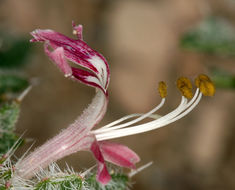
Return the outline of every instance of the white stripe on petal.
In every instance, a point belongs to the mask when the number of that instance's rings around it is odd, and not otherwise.
[[[108,78],[107,80],[108,74],[107,67],[105,63],[101,58],[97,56],[93,56],[92,58],[87,60],[88,61],[97,69],[98,73],[97,72],[97,77],[99,78],[101,85],[104,89],[106,89],[106,85]]]

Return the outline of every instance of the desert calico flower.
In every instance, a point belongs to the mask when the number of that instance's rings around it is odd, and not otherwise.
[[[105,141],[111,139],[146,132],[165,126],[181,118],[190,112],[199,102],[202,96],[213,96],[215,89],[209,78],[205,75],[199,75],[195,81],[197,88],[193,96],[193,87],[189,79],[182,77],[177,80],[177,85],[182,94],[181,102],[177,108],[164,116],[153,114],[164,105],[167,94],[167,87],[164,82],[160,82],[158,90],[162,99],[159,105],[147,113],[143,114],[134,114],[126,116],[96,130],[91,130],[103,117],[106,111],[108,100],[108,87],[110,76],[108,63],[102,55],[88,46],[83,40],[82,29],[81,25],[76,26],[73,22],[73,32],[79,39],[72,39],[52,30],[43,30],[37,29],[31,33],[33,37],[32,42],[44,42],[45,52],[64,74],[67,77],[84,83],[97,89],[96,94],[92,102],[76,120],[66,129],[21,160],[16,165],[16,171],[20,177],[29,178],[41,168],[47,167],[51,163],[66,156],[79,151],[86,150],[91,151],[98,163],[97,180],[103,184],[108,184],[110,177],[105,162],[106,161],[113,163],[120,166],[135,169],[135,164],[140,160],[137,154],[124,145]],[[153,120],[138,125],[138,122],[146,118],[149,118]],[[68,61],[72,62],[70,66]],[[75,67],[78,64],[79,68]]]
[[[30,42],[45,42],[44,44],[45,52],[59,68],[63,72],[66,77],[74,78],[88,85],[100,88],[105,94],[107,89],[110,77],[109,68],[108,64],[105,58],[101,54],[96,51],[92,49],[83,41],[82,32],[82,25],[75,26],[73,22],[74,32],[78,36],[78,40],[71,39],[59,33],[52,30],[43,30],[37,29],[30,34],[34,37]],[[68,60],[76,64],[77,65],[87,69],[87,70],[77,68],[73,67],[68,64]],[[49,49],[50,46],[53,50],[52,53]]]

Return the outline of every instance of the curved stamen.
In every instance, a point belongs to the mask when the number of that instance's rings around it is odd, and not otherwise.
[[[186,111],[179,115],[170,122],[173,122],[180,119],[186,115],[194,109],[196,105],[200,102],[202,95],[202,93],[199,93],[198,98],[196,100],[192,105],[192,106],[189,107]]]
[[[94,131],[95,134],[104,132],[117,129],[123,128],[129,126],[142,120],[146,118],[147,118],[158,110],[163,106],[165,102],[165,98],[163,98],[160,103],[160,104],[150,111],[148,113],[144,114],[138,118],[123,124],[117,125],[111,128],[101,128],[98,130]]]
[[[136,119],[121,125],[115,127],[115,129],[122,128],[138,122],[150,116],[151,115],[163,106],[165,102],[165,98],[167,95],[167,86],[165,82],[161,81],[160,81],[158,85],[158,90],[159,94],[162,99],[159,105],[147,113],[145,114],[141,114],[141,117],[140,117]],[[107,131],[103,129],[109,128],[115,125],[133,117],[137,117],[139,115],[137,114],[133,114],[126,116],[115,121],[107,125],[106,125],[98,130],[95,131],[95,133],[96,133],[103,131]]]
[[[193,98],[187,103],[187,99],[183,96],[180,105],[174,110],[166,115],[156,120],[143,124],[123,129],[116,130],[116,126],[113,127],[109,129],[109,132],[107,131],[103,133],[99,134],[96,135],[97,139],[100,140],[104,140],[121,137],[140,133],[145,132],[159,128],[171,123],[181,118],[187,114],[198,104],[200,100],[202,95],[201,92],[199,95],[199,89],[197,89]]]
[[[181,103],[180,104],[175,110],[164,116],[156,120],[143,124],[126,128],[124,129],[114,130],[109,132],[98,134],[96,136],[97,140],[104,140],[121,137],[125,136],[139,133],[147,131],[149,131],[149,126],[151,126],[157,122],[155,121],[164,121],[165,118],[172,115],[172,116],[177,115],[178,115],[178,113],[182,111],[186,104],[186,98],[182,97]]]
[[[106,125],[100,128],[101,129],[105,129],[113,126],[124,121],[134,117],[137,117],[141,114],[132,114],[125,116],[121,118]],[[96,130],[96,131],[100,131],[98,130],[100,129]]]
[[[109,128],[115,125],[124,121],[135,117],[139,117],[145,115],[144,113],[134,113],[136,114],[131,114],[123,117],[119,119],[104,126],[99,129],[98,129],[94,131],[98,133],[100,130],[100,129],[104,129]],[[160,116],[162,115],[157,114],[152,114],[147,117],[149,118],[154,119],[158,119],[163,116]]]
[[[165,122],[163,126],[167,125],[176,121],[177,120],[178,120],[189,113],[191,111],[192,111],[199,102],[201,100],[202,94],[200,93],[199,92],[198,96],[195,96],[196,98],[194,102],[192,101],[189,102],[185,107],[185,109],[176,116],[170,119],[166,122]],[[160,127],[162,127],[161,125]]]

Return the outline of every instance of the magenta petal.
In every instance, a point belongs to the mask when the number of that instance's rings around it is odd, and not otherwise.
[[[140,159],[138,155],[133,151],[127,147],[123,145],[115,143],[111,143],[106,141],[101,141],[103,142],[99,142],[99,145],[103,155],[105,159],[106,160],[119,166],[124,167],[135,169],[135,164],[140,161]]]
[[[76,64],[77,64],[90,70],[98,74],[97,65],[95,65],[88,60],[92,60],[95,57],[99,57],[104,63],[105,67],[104,69],[107,73],[108,71],[108,76],[109,78],[109,67],[107,62],[105,58],[99,53],[91,48],[82,40],[75,40],[68,37],[60,33],[48,29],[44,30],[40,29],[36,29],[35,31],[31,32],[31,34],[34,38],[30,41],[33,42],[38,42],[36,41],[42,42],[49,43],[52,48],[55,49],[59,47],[64,47],[65,57]]]
[[[104,158],[100,150],[100,148],[97,141],[95,140],[91,146],[90,150],[93,152],[94,156],[96,159],[98,163],[97,180],[98,181],[101,183],[105,185],[106,184],[111,180],[111,177],[108,172],[107,168],[105,164]]]
[[[48,44],[45,44],[45,51],[48,56],[53,60],[58,67],[65,75],[67,78],[67,76],[71,76],[72,74],[72,70],[70,66],[67,62],[64,55],[64,49],[61,47],[60,47],[56,49],[52,52],[50,52],[48,48]]]
[[[95,74],[97,79],[98,79],[98,85],[102,87],[103,92],[106,92],[107,90],[110,78],[109,66],[105,58],[99,53],[88,46],[82,39],[82,27],[81,25],[75,26],[73,23],[75,33],[76,33],[79,39],[75,40],[68,37],[52,30],[44,30],[38,29],[32,32],[31,34],[34,38],[30,41],[33,42],[37,42],[35,41],[44,42],[50,45],[52,49],[56,50],[58,48],[63,48],[64,53],[63,53],[65,58],[70,61],[82,67],[87,69]]]
[[[72,75],[78,80],[86,84],[87,85],[100,88],[104,93],[107,97],[107,91],[104,91],[103,87],[102,87],[100,82],[96,75],[91,72],[87,71],[77,68],[72,67]]]

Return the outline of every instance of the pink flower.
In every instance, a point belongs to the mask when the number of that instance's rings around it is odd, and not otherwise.
[[[36,30],[30,34],[34,37],[31,42],[43,42],[46,53],[64,74],[67,77],[84,83],[97,89],[96,94],[92,102],[76,120],[66,129],[24,158],[19,161],[16,165],[17,172],[21,177],[30,178],[41,168],[47,167],[51,163],[66,156],[79,151],[88,150],[92,152],[98,164],[97,180],[103,184],[108,184],[110,177],[105,162],[106,161],[113,163],[120,166],[134,169],[136,163],[140,161],[139,157],[131,150],[127,147],[120,144],[104,141],[115,138],[132,135],[149,131],[162,127],[174,122],[183,117],[193,110],[202,98],[202,95],[209,96],[213,96],[215,91],[214,85],[206,75],[199,75],[195,81],[197,88],[193,96],[192,85],[190,80],[184,77],[178,78],[177,85],[182,94],[181,102],[177,108],[163,116],[153,114],[157,111],[164,105],[167,93],[167,87],[164,82],[160,82],[158,90],[162,99],[159,105],[150,111],[144,114],[133,114],[126,116],[96,130],[91,130],[103,117],[106,111],[108,100],[108,87],[110,76],[108,63],[104,57],[99,53],[91,48],[83,41],[81,25],[75,26],[73,23],[74,33],[78,38],[76,41],[52,30]],[[149,117],[151,121],[137,125],[137,123]],[[74,64],[80,66],[80,68],[68,65],[68,60]]]
[[[88,46],[82,39],[82,25],[75,26],[73,23],[74,33],[78,35],[78,39],[72,39],[52,30],[43,30],[37,29],[31,33],[34,38],[30,42],[44,42],[45,52],[64,74],[67,77],[84,83],[97,89],[96,95],[91,103],[81,116],[79,116],[73,124],[30,154],[17,164],[18,174],[22,177],[29,178],[42,167],[43,168],[47,166],[52,162],[62,158],[73,153],[84,150],[88,150],[92,152],[98,163],[98,169],[97,180],[103,184],[109,183],[110,177],[105,162],[105,160],[120,166],[134,169],[136,164],[140,159],[135,153],[126,146],[115,143],[101,141],[97,142],[95,135],[90,131],[103,117],[106,111],[108,100],[108,94],[107,90],[110,78],[109,67],[105,58],[99,53]],[[68,60],[81,67],[80,68],[68,65]]]
[[[43,30],[37,29],[30,34],[34,37],[30,42],[44,42],[44,47],[46,53],[64,74],[66,76],[77,80],[91,86],[99,88],[106,94],[110,78],[109,66],[105,58],[101,54],[94,50],[89,47],[82,39],[82,25],[75,26],[73,23],[74,29],[74,33],[76,33],[79,39],[75,40],[67,37],[59,33],[52,30]],[[86,70],[71,66],[68,64],[67,60],[71,61],[77,65],[87,69]],[[53,49],[52,53],[49,49],[49,45]]]

